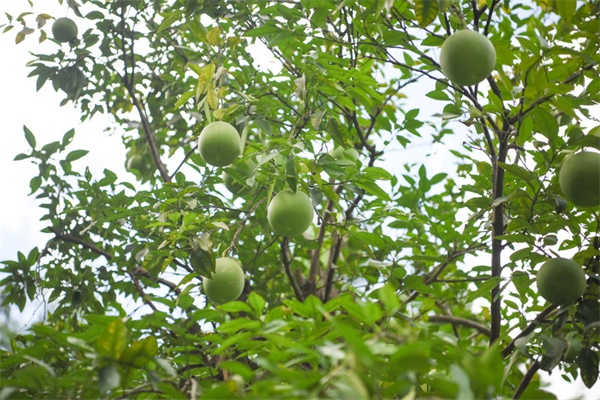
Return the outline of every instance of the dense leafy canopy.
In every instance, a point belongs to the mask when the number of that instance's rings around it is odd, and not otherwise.
[[[498,396],[548,397],[536,376],[537,370],[562,371],[564,380],[580,376],[590,388],[598,379],[600,213],[597,207],[580,208],[564,200],[557,176],[567,154],[599,148],[597,105],[600,101],[600,1],[302,0],[172,0],[146,1],[60,0],[80,29],[76,40],[56,45],[53,54],[35,54],[28,67],[39,88],[47,84],[65,93],[64,103],[77,106],[84,121],[97,113],[111,115],[127,149],[129,176],[120,176],[108,168],[98,177],[85,168],[85,150],[72,149],[73,129],[60,141],[38,145],[33,131],[23,128],[32,151],[15,157],[40,166],[29,187],[45,212],[47,243],[2,264],[0,280],[2,305],[22,309],[29,302],[47,302],[49,313],[24,334],[7,336],[0,350],[1,398],[384,398],[492,398]],[[497,54],[494,72],[477,86],[456,86],[443,75],[438,60],[443,39],[465,27],[489,37]],[[587,286],[583,296],[570,305],[550,305],[536,292],[535,276],[543,261],[560,256],[575,260],[586,272]],[[291,238],[275,235],[266,218],[270,198],[286,189],[310,194],[317,217],[305,233]],[[198,136],[207,124],[219,120],[233,124],[240,134],[244,154],[226,168],[209,166],[198,153]],[[240,260],[247,280],[239,300],[217,305],[206,299],[200,282],[215,270],[215,259],[232,256]],[[53,16],[38,12],[43,2],[32,0],[21,16],[5,15],[4,32],[16,32],[16,43],[32,47],[31,35],[47,41]],[[248,188],[234,197],[222,184],[225,170]],[[331,156],[334,147],[357,150],[358,157]],[[432,167],[439,156],[421,146],[444,149],[441,170]],[[417,162],[406,162],[397,155],[423,151]],[[236,173],[236,166],[254,165],[250,174]]]

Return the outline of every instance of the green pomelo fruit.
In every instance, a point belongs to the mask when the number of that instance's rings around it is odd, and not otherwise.
[[[581,207],[595,207],[600,206],[600,153],[590,152],[581,152],[567,158],[564,162],[559,173],[559,183],[565,197],[574,204]]]
[[[287,236],[294,236],[303,233],[311,225],[314,213],[312,201],[305,193],[298,191],[295,194],[292,190],[286,189],[277,194],[271,201],[268,207],[267,214],[267,218],[270,225],[277,234]]]
[[[217,121],[209,124],[204,128],[200,135],[198,144],[200,153],[204,160],[209,164],[215,166],[226,166],[232,164],[238,158],[241,153],[241,140],[238,132],[231,124],[221,121]]]
[[[236,174],[239,178],[235,177],[231,175],[226,172],[223,172],[223,181],[226,187],[232,194],[236,195],[240,195],[250,188],[246,185],[245,180],[251,176],[256,168],[256,164],[250,160],[234,167]]]
[[[352,148],[348,148],[346,149],[342,147],[335,147],[330,153],[331,156],[335,159],[346,159],[355,162],[357,161],[359,157],[359,153],[356,149]]]
[[[128,160],[127,159],[126,169],[129,171],[137,170],[136,171],[142,172],[145,170],[146,166],[146,162],[143,156],[139,154],[133,154],[135,155],[130,156]]]
[[[487,37],[477,32],[465,29],[457,31],[446,39],[443,44],[440,55],[440,63],[443,73],[453,82],[462,86],[475,85],[487,78],[495,68],[496,58],[496,53],[493,45]]]
[[[586,276],[581,266],[572,260],[561,258],[547,260],[538,271],[536,280],[539,293],[541,296],[551,303],[558,305],[573,303],[582,296],[586,288]]]
[[[78,33],[78,29],[76,23],[71,19],[66,17],[62,17],[55,20],[52,26],[52,32],[54,39],[60,42],[69,42],[75,39]]]
[[[232,258],[226,257],[216,259],[216,268],[211,278],[204,278],[203,283],[204,292],[210,301],[219,304],[226,303],[237,299],[241,294],[244,288],[245,282],[244,273],[238,261]]]

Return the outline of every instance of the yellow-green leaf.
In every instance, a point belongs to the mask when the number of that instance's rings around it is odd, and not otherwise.
[[[421,28],[425,27],[435,20],[438,12],[438,4],[437,0],[415,0],[415,14],[417,18],[418,23]]]
[[[96,350],[102,355],[107,356],[117,361],[126,347],[127,331],[124,323],[120,318],[116,318],[108,325],[105,331],[98,339],[96,343]]]
[[[575,13],[576,9],[576,0],[557,0],[555,3],[556,11],[565,21],[569,22]]]
[[[207,41],[210,45],[215,46],[217,46],[219,43],[221,35],[221,31],[219,27],[214,27],[216,28],[211,28],[207,33],[206,35]]]

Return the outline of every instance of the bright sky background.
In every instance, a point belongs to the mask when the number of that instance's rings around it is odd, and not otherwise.
[[[49,82],[39,93],[35,89],[35,78],[26,78],[30,70],[24,65],[33,58],[28,52],[53,52],[58,45],[50,41],[38,45],[37,34],[30,35],[24,42],[17,46],[14,41],[17,29],[5,34],[0,34],[0,47],[3,57],[0,72],[0,86],[4,95],[0,97],[0,112],[3,124],[0,152],[0,185],[3,189],[3,194],[0,198],[0,260],[15,259],[18,250],[26,254],[35,246],[43,247],[49,237],[39,232],[44,226],[38,219],[44,214],[37,206],[36,200],[29,196],[29,181],[37,172],[37,167],[28,161],[12,161],[17,154],[31,150],[24,137],[22,126],[26,125],[34,134],[39,146],[62,138],[63,134],[73,127],[77,133],[69,150],[84,149],[91,151],[86,157],[75,162],[74,168],[81,171],[86,164],[96,176],[100,176],[103,169],[107,167],[122,177],[129,175],[124,168],[125,153],[119,135],[110,135],[105,129],[114,127],[108,117],[98,116],[81,124],[79,113],[72,104],[59,107],[64,94],[55,92]],[[381,165],[391,171],[396,170],[401,162],[422,162],[425,152],[437,154],[426,162],[429,177],[438,172],[448,172],[454,170],[446,165],[452,158],[444,146],[414,146],[409,150],[398,150],[389,161]],[[596,384],[592,390],[587,390],[580,381],[570,384],[562,379],[557,370],[551,378],[544,374],[544,380],[551,382],[551,391],[558,394],[560,399],[584,398],[596,400],[600,398],[600,385]],[[439,112],[439,104],[423,96],[428,90],[421,89],[418,93],[410,93],[410,108],[420,107],[424,116]],[[68,16],[75,18],[71,12],[53,1],[43,7],[38,7],[35,11],[44,12],[57,17]],[[1,13],[8,12],[14,15],[26,10],[26,2],[4,1],[0,9]],[[31,308],[19,318],[25,326],[30,318]],[[458,134],[453,140],[458,146],[463,141],[464,135]],[[4,17],[0,15],[0,22],[5,22]]]

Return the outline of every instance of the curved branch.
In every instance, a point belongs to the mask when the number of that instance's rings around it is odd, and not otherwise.
[[[440,323],[448,323],[470,327],[489,337],[491,332],[489,328],[475,321],[464,318],[448,315],[432,315],[428,317],[429,322]]]
[[[506,357],[511,354],[515,347],[516,341],[521,338],[526,336],[535,330],[549,314],[558,307],[555,305],[550,305],[540,312],[533,321],[514,338],[512,340],[503,350],[502,353],[503,357]]]

